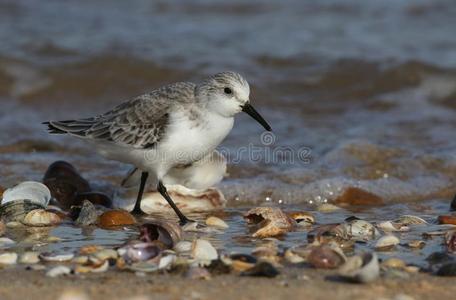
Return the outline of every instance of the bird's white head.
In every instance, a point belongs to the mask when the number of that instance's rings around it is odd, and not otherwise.
[[[246,80],[239,74],[234,72],[221,72],[207,78],[200,84],[196,87],[196,96],[204,102],[210,110],[226,117],[231,117],[240,112],[245,104],[249,102],[250,87]]]
[[[248,83],[240,74],[233,72],[221,72],[207,78],[198,85],[195,90],[196,96],[209,110],[225,117],[232,117],[239,112],[244,111],[260,123],[266,130],[270,131],[271,129],[267,123],[255,110],[251,105],[249,97],[250,93],[250,88]]]

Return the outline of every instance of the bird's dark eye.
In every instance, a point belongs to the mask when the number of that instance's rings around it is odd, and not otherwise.
[[[227,94],[232,94],[232,92],[231,88],[226,87],[225,89],[224,87],[224,93]]]

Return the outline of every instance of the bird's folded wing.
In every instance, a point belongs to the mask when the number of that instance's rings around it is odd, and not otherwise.
[[[162,137],[169,120],[169,111],[170,103],[169,99],[158,97],[151,94],[147,94],[131,100],[120,105],[105,114],[92,118],[76,120],[60,121],[52,121],[47,123],[50,129],[54,133],[66,133],[77,136],[91,139],[115,142],[116,144],[128,146],[141,149],[153,147]]]

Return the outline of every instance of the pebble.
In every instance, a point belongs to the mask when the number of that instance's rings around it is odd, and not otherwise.
[[[1,254],[0,255],[0,265],[12,265],[17,263],[18,256],[17,253],[13,252],[5,252]]]
[[[211,216],[207,218],[205,222],[208,226],[214,227],[222,229],[226,229],[229,228],[229,225],[223,220],[219,218],[214,216]]]
[[[84,199],[79,215],[75,221],[76,224],[82,226],[88,226],[96,223],[97,221],[98,215],[95,206],[89,201]]]
[[[65,266],[57,266],[50,269],[50,270],[46,272],[46,276],[53,278],[60,276],[67,275],[71,274],[72,270],[69,267]]]

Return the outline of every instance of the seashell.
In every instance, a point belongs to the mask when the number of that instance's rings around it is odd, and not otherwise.
[[[387,251],[391,250],[397,245],[401,242],[400,241],[396,236],[389,234],[384,236],[383,236],[377,240],[376,244],[375,245],[375,249],[378,251]]]
[[[3,198],[1,202],[2,205],[20,200],[27,200],[33,203],[37,204],[42,207],[47,207],[51,198],[51,193],[49,189],[43,184],[38,182],[30,181],[26,181],[6,190],[3,194]]]
[[[288,214],[299,226],[309,226],[315,223],[315,218],[311,213],[305,212],[292,212]]]
[[[276,236],[285,234],[290,231],[294,229],[296,222],[284,213],[282,211],[280,208],[266,207],[260,207],[249,210],[244,216],[244,220],[245,218],[249,224],[254,224],[260,227],[252,236],[262,238]]]
[[[220,231],[219,230],[212,227],[209,227],[205,225],[199,223],[195,221],[196,222],[189,222],[181,227],[183,232],[189,232],[208,233],[217,233]]]
[[[85,245],[79,249],[79,254],[83,255],[87,255],[95,253],[100,251],[104,249],[102,246],[98,245]]]
[[[11,265],[16,264],[18,257],[17,253],[13,252],[5,252],[0,254],[0,265]]]
[[[342,265],[346,260],[346,258],[341,249],[337,245],[331,244],[333,245],[323,245],[315,247],[312,249],[307,258],[307,262],[311,265],[316,268],[333,269],[338,267]]]
[[[442,216],[438,216],[438,224],[447,224],[456,225],[456,216],[448,215],[440,215]]]
[[[151,243],[138,243],[136,244],[131,244],[118,249],[119,256],[122,256],[127,263],[134,262],[145,261],[157,257],[162,251],[160,247],[155,244]]]
[[[176,255],[172,253],[168,253],[167,255],[163,255],[160,259],[158,265],[158,269],[161,270],[168,270],[172,267],[175,262],[177,258],[177,256]]]
[[[260,262],[259,262],[253,267],[241,273],[241,276],[245,276],[264,277],[273,278],[280,274],[276,267],[274,267],[271,263],[263,261],[262,261]]]
[[[373,224],[361,219],[355,218],[348,218],[343,225],[348,236],[357,241],[367,241],[374,238],[380,234]]]
[[[167,184],[167,190],[171,197],[182,212],[196,212],[211,211],[223,208],[226,204],[226,200],[222,192],[217,188],[209,188],[202,190],[198,190],[190,189],[178,184],[173,185],[171,184]],[[151,192],[145,192],[141,203],[141,207],[145,213],[172,212],[172,209],[160,193],[155,191]],[[135,198],[136,196],[137,190],[135,187],[134,192]]]
[[[378,260],[376,253],[363,253],[365,254],[355,256],[348,258],[346,262],[340,267],[338,272],[341,277],[345,279],[353,282],[366,283],[371,282],[375,280],[379,277],[380,272]]]
[[[81,205],[76,200],[77,195],[81,193],[90,192],[90,185],[77,171],[72,165],[64,161],[56,161],[49,166],[43,178],[43,182],[49,189],[52,195],[58,202],[62,208],[67,209],[74,205]]]
[[[335,205],[328,203],[323,203],[317,207],[317,211],[325,213],[332,212],[338,210],[342,209],[341,208]]]
[[[347,232],[347,228],[342,224],[328,224],[317,227],[312,230],[307,234],[308,243],[321,244],[333,242],[337,244],[341,249],[349,249],[353,247],[355,241],[351,239]]]
[[[243,254],[234,254],[229,257],[229,263],[231,267],[234,271],[241,272],[243,272],[254,267],[257,262],[257,260],[254,256]]]
[[[117,259],[118,255],[118,253],[116,250],[110,249],[103,249],[93,254],[92,253],[92,257],[96,258],[96,259],[104,261],[105,260],[113,259]]]
[[[14,228],[12,224],[18,224],[21,226],[23,225],[20,223],[29,212],[36,209],[43,209],[44,207],[43,205],[33,202],[29,200],[17,200],[15,201],[9,202],[5,204],[0,206],[0,217],[6,222],[6,226],[10,228]]]
[[[19,263],[24,264],[36,264],[40,262],[39,253],[37,252],[33,252],[29,251],[22,254],[19,259]]]
[[[195,266],[197,267],[190,267],[185,273],[185,278],[190,279],[208,280],[211,279],[211,275],[207,269],[201,267]]]
[[[388,258],[381,263],[381,266],[385,268],[390,268],[403,269],[406,267],[406,263],[402,260],[397,258]]]
[[[59,224],[62,222],[62,218],[58,215],[55,213],[42,209],[37,209],[30,211],[24,218],[22,222],[24,225],[31,226],[36,226],[40,227],[49,226],[54,226]]]
[[[0,240],[0,249],[6,249],[11,247],[15,245],[16,243],[16,242],[9,238],[5,237],[1,237]]]
[[[72,259],[72,263],[79,264],[87,264],[89,261],[89,256],[85,255],[80,255],[82,256],[77,256]]]
[[[207,218],[205,222],[207,226],[216,227],[216,228],[225,229],[229,228],[228,224],[226,222],[219,218],[214,216],[211,216]]]
[[[48,252],[44,252],[39,255],[39,258],[45,261],[50,262],[63,262],[72,260],[74,258],[74,254],[72,253],[62,253]]]
[[[0,237],[4,235],[6,231],[6,227],[5,223],[1,220],[0,221]]]
[[[132,225],[136,223],[136,221],[134,217],[128,212],[124,210],[111,210],[105,212],[98,217],[98,225],[103,228],[109,228],[128,225]]]
[[[174,250],[179,253],[190,252],[192,248],[192,242],[186,241],[180,241],[174,246]]]
[[[421,218],[417,216],[409,215],[405,215],[401,216],[392,222],[394,223],[398,223],[399,224],[408,226],[409,225],[417,225],[428,224],[428,222]]]
[[[214,260],[218,258],[218,254],[217,251],[212,245],[209,241],[202,239],[197,239],[193,241],[192,245],[191,254],[193,258],[199,261],[210,261]]]
[[[423,247],[427,244],[423,241],[419,240],[412,240],[407,243],[408,248],[409,247],[415,249],[420,249],[425,248]]]
[[[395,231],[402,232],[409,231],[410,229],[410,227],[406,225],[400,223],[396,223],[392,221],[385,221],[377,224],[377,227],[381,229],[386,232],[397,232]]]
[[[171,249],[180,239],[182,235],[182,229],[177,223],[164,221],[165,220],[147,220],[147,223],[140,225],[140,233],[139,240],[149,243],[154,241],[158,241],[164,245],[166,249]]]
[[[46,272],[46,276],[53,278],[60,276],[67,275],[71,274],[72,271],[69,267],[60,265],[62,266],[57,266],[52,268],[48,271]]]
[[[139,261],[141,262],[136,262],[128,266],[126,266],[126,269],[128,269],[132,271],[145,273],[154,272],[158,271],[158,266],[155,262],[145,261]]]
[[[88,263],[84,265],[78,265],[76,266],[74,271],[78,274],[91,273],[99,273],[106,272],[109,268],[109,264],[108,260],[102,261],[95,260],[91,262],[90,258]]]
[[[284,254],[284,258],[289,262],[293,264],[297,264],[305,262],[308,255],[311,251],[309,248],[307,252],[305,255],[300,255],[302,254],[296,251],[295,252],[296,246],[286,250]],[[300,247],[302,246],[297,246]]]
[[[88,200],[84,200],[78,216],[75,221],[76,224],[82,226],[88,226],[94,224],[96,224],[98,216],[95,206],[89,201]]]

